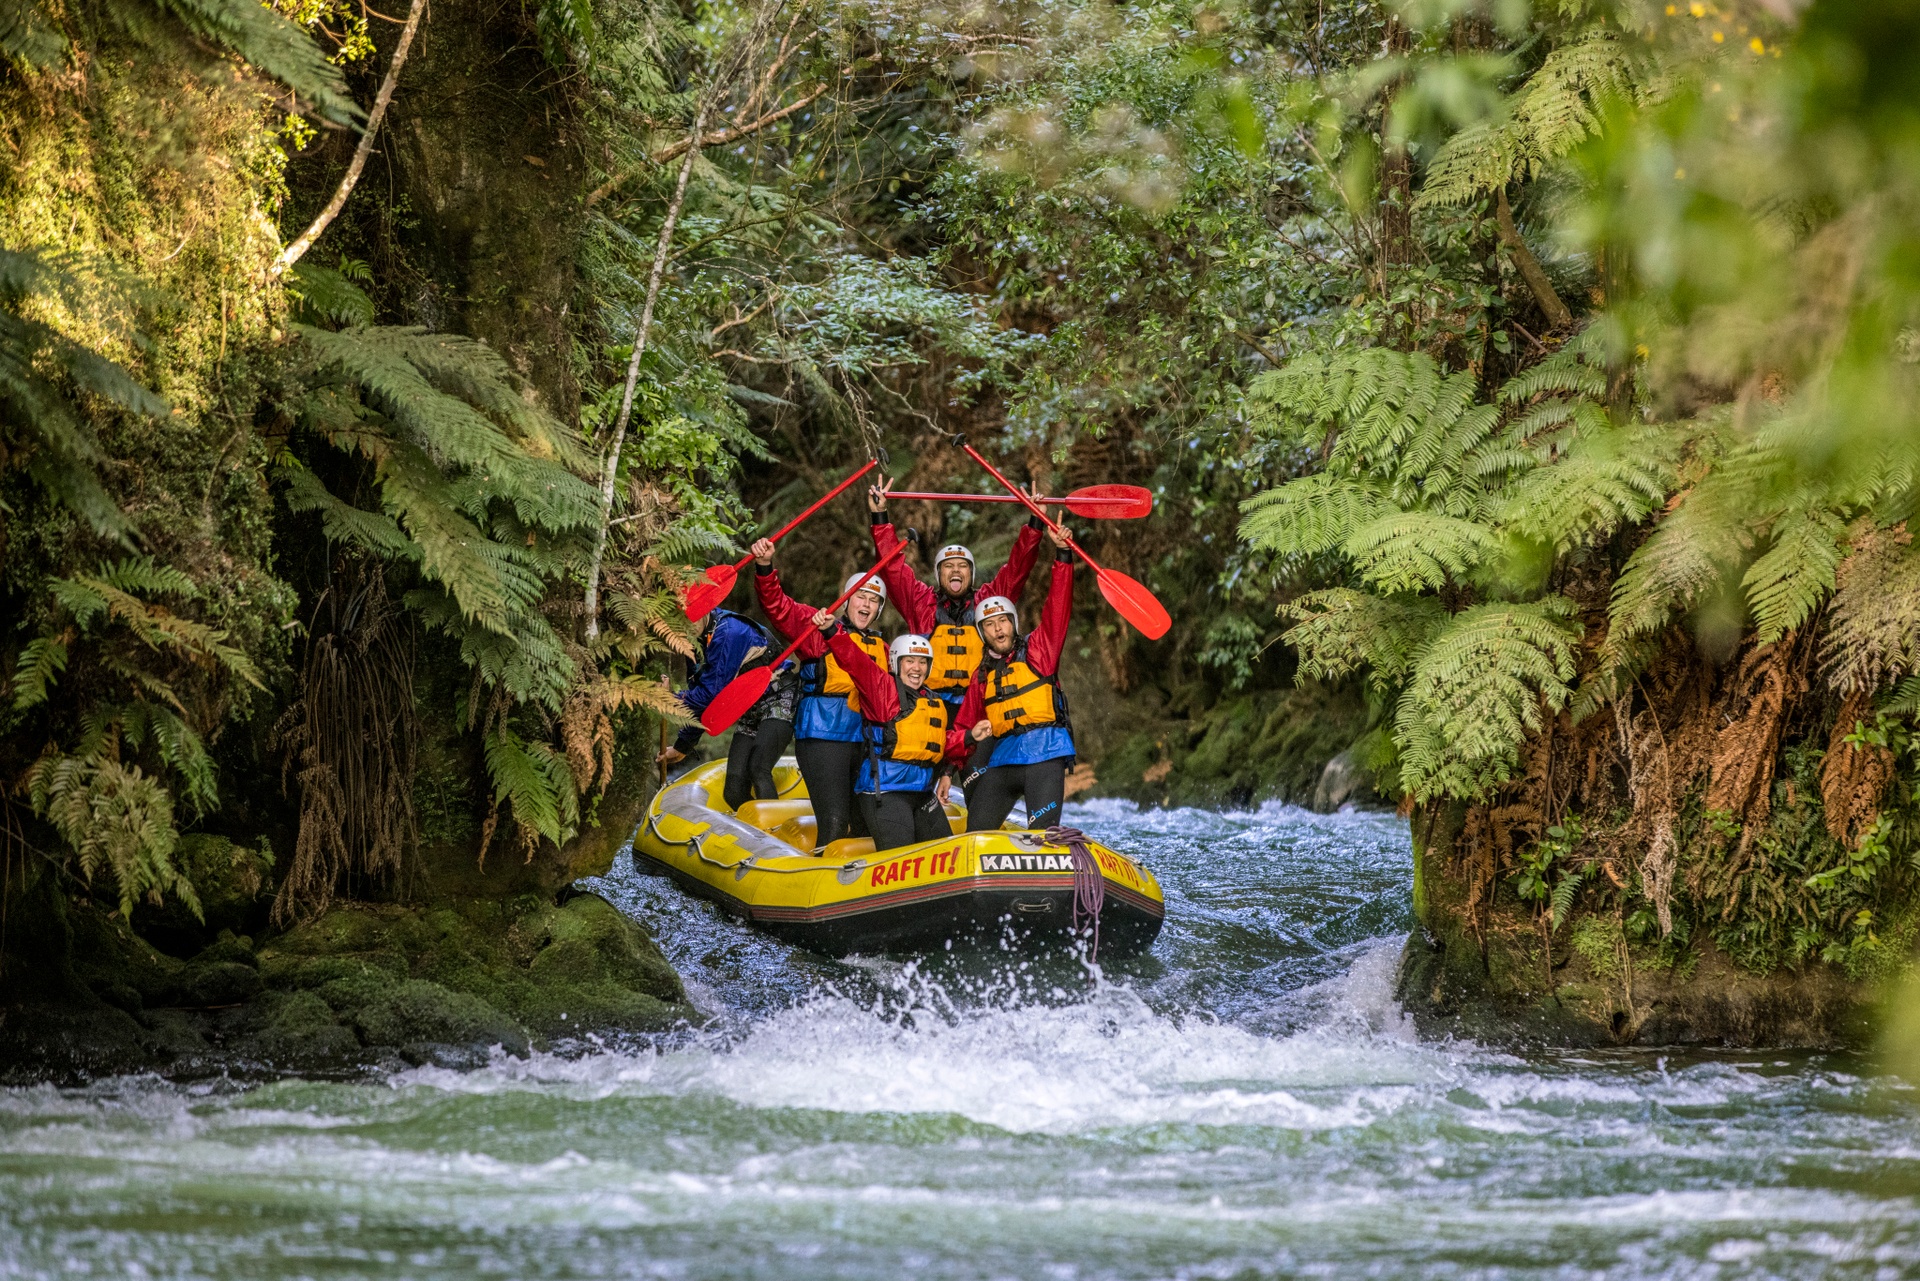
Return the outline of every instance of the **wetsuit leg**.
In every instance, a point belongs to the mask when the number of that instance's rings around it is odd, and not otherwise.
[[[806,783],[816,822],[816,850],[823,850],[826,845],[848,835],[853,809],[853,769],[857,767],[859,744],[820,739],[801,739],[796,742],[795,749],[800,769]]]
[[[846,778],[847,793],[850,798],[858,794],[858,777],[861,766],[867,757],[866,745],[861,743],[848,744]],[[865,807],[851,803],[846,835],[855,838],[863,838],[872,836]]]
[[[858,799],[873,835],[876,852],[882,852],[915,843],[915,831],[912,804],[917,794],[889,792],[876,796],[870,793],[862,794]]]
[[[1065,780],[1069,758],[1060,757],[1021,767],[1024,773],[1023,787],[1028,813],[1028,828],[1038,830],[1061,825]]]
[[[951,827],[944,810],[931,791],[911,795],[913,806],[914,838],[916,843],[945,839],[951,835]]]
[[[968,831],[990,831],[999,829],[1024,789],[1026,766],[1001,766],[986,770],[976,781],[968,796]]]
[[[961,789],[969,807],[973,804],[973,789],[988,767],[996,742],[990,737],[974,746],[970,753],[966,767],[959,774]]]
[[[755,732],[748,769],[755,799],[775,800],[780,794],[772,771],[785,753],[792,738],[792,725],[790,721],[770,717],[761,721]]]
[[[724,800],[729,810],[735,810],[752,796],[753,782],[751,771],[753,753],[756,746],[756,734],[742,729],[735,731],[729,745],[727,760],[726,780],[723,791]]]

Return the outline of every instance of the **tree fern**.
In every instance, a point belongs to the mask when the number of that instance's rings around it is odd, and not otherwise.
[[[1329,551],[1344,544],[1359,528],[1396,509],[1369,486],[1344,475],[1320,472],[1254,496],[1243,505],[1244,514],[1239,529],[1240,536],[1259,549],[1292,556],[1309,556]]]
[[[1371,683],[1383,690],[1395,687],[1407,675],[1448,615],[1438,600],[1419,596],[1384,597],[1349,589],[1330,589],[1309,593],[1282,606],[1281,613],[1298,621],[1282,638],[1299,652],[1302,676],[1334,682],[1365,668]]]
[[[1846,534],[1842,520],[1832,512],[1818,507],[1802,507],[1784,514],[1774,523],[1771,546],[1748,569],[1742,580],[1754,622],[1756,644],[1770,644],[1805,623],[1832,592]]]
[[[1672,433],[1659,428],[1615,429],[1603,417],[1599,423],[1588,423],[1566,451],[1549,465],[1524,469],[1503,491],[1500,518],[1510,528],[1547,544],[1562,553],[1604,542],[1620,528],[1639,523],[1662,505],[1675,479]]]
[[[1834,597],[1823,647],[1823,664],[1829,683],[1842,693],[1873,690],[1920,670],[1920,558],[1902,533],[1864,528],[1854,538],[1851,552],[1837,572],[1840,587]]]
[[[1575,610],[1565,598],[1553,597],[1527,604],[1488,604],[1465,610],[1450,620],[1418,658],[1396,715],[1396,725],[1405,729],[1401,753],[1402,778],[1411,793],[1423,799],[1442,794],[1479,798],[1510,777],[1526,734],[1541,728],[1543,709],[1558,710],[1566,705],[1575,671],[1574,647],[1579,632],[1567,622]]]
[[[1341,548],[1366,584],[1387,594],[1425,589],[1436,590],[1453,582],[1465,581],[1500,550],[1499,538],[1490,527],[1473,521],[1426,511],[1406,511],[1386,514],[1353,531]]]
[[[1568,156],[1595,131],[1608,100],[1645,98],[1653,86],[1652,70],[1621,39],[1601,29],[1551,51],[1539,67],[1507,100],[1504,119],[1478,123],[1461,130],[1438,149],[1429,165],[1415,209],[1463,204],[1514,181],[1538,177],[1554,162]]]

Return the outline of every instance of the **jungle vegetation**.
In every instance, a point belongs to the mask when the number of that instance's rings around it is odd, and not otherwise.
[[[961,430],[1045,485],[1130,480],[1160,495],[1153,522],[1082,530],[1092,552],[1160,592],[1176,628],[1151,646],[1087,602],[1085,655],[1117,697],[1155,686],[1182,715],[1300,678],[1364,698],[1371,724],[1355,751],[1420,821],[1451,805],[1465,813],[1476,905],[1518,901],[1557,927],[1579,900],[1650,942],[1707,934],[1757,968],[1825,959],[1871,970],[1912,934],[1916,621],[1914,370],[1915,22],[1896,7],[1814,3],[1321,3],[459,0],[402,16],[351,0],[16,0],[0,17],[6,176],[0,194],[1,771],[8,866],[117,906],[196,893],[173,856],[181,832],[213,831],[275,850],[280,920],[313,914],[335,896],[407,896],[433,861],[536,863],[611,817],[600,802],[676,708],[659,682],[696,650],[674,588],[871,455],[920,488],[982,487],[943,435]],[[857,567],[861,514],[823,516],[791,545],[803,591]],[[904,505],[901,518],[990,552],[1012,534],[996,515]]]

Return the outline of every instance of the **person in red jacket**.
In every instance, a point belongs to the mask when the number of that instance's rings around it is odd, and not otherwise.
[[[940,548],[935,558],[934,585],[921,582],[903,555],[883,569],[889,600],[904,618],[908,631],[927,636],[936,654],[925,686],[952,706],[958,705],[985,651],[973,616],[977,602],[992,595],[1019,600],[1037,558],[1044,523],[1036,515],[1020,531],[1004,565],[984,586],[976,586],[974,556],[968,547],[955,543]],[[885,557],[898,545],[898,535],[886,514],[891,480],[869,487],[870,528],[878,556]]]
[[[924,636],[908,634],[897,637],[889,648],[890,673],[851,637],[838,618],[822,609],[813,618],[829,649],[856,685],[867,757],[858,777],[857,795],[877,852],[949,837],[952,831],[942,804],[947,791],[943,762],[947,743],[948,706],[924,687],[933,651]]]
[[[863,723],[853,682],[812,624],[817,608],[788,596],[773,565],[775,545],[765,538],[751,545],[756,564],[755,589],[767,617],[786,640],[799,642],[799,704],[794,722],[795,756],[814,810],[817,850],[846,835],[869,835],[862,815],[854,808],[855,775],[864,757]],[[876,625],[887,601],[884,580],[857,573],[845,583],[849,588],[866,581],[840,609],[852,641],[877,662],[885,662],[889,650]]]
[[[1017,606],[1001,595],[982,600],[976,609],[987,652],[966,692],[948,735],[947,760],[960,761],[975,753],[970,769],[980,773],[967,790],[970,831],[999,829],[1017,799],[1025,797],[1028,828],[1037,830],[1060,824],[1067,775],[1075,755],[1065,696],[1057,676],[1071,617],[1074,567],[1071,539],[1062,531],[1047,531],[1056,551],[1047,595],[1038,624],[1024,636],[1019,634]],[[990,743],[990,754],[983,765],[976,753]]]

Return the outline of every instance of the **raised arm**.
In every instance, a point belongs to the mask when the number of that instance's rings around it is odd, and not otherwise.
[[[806,659],[817,658],[826,652],[826,645],[811,622],[815,607],[794,600],[785,592],[776,569],[768,565],[756,567],[754,583],[759,602],[774,628],[788,641],[800,638],[799,655]]]
[[[1028,522],[1021,528],[1005,563],[978,595],[980,599],[994,595],[1001,595],[1018,603],[1037,560],[1044,526],[1037,517],[1030,516]]]
[[[877,722],[891,721],[900,712],[898,694],[892,677],[880,668],[867,653],[854,643],[837,621],[826,637],[825,643],[854,684],[859,697],[861,712],[867,719]]]
[[[935,625],[937,597],[933,588],[920,581],[904,554],[881,569],[881,576],[888,593],[888,600],[900,613],[910,633],[929,634]],[[892,487],[892,480],[870,486],[868,497],[870,529],[877,557],[883,559],[899,545],[898,534],[887,515],[887,491]]]
[[[888,594],[888,601],[900,612],[908,631],[921,634],[929,633],[935,622],[936,595],[933,588],[919,580],[904,553],[883,567],[880,573]],[[900,544],[893,524],[881,513],[874,513],[871,528],[877,558],[884,558]]]
[[[1059,547],[1055,553],[1047,595],[1039,620],[1027,640],[1027,662],[1040,675],[1052,675],[1057,672],[1071,618],[1074,572],[1075,564],[1072,551]]]

